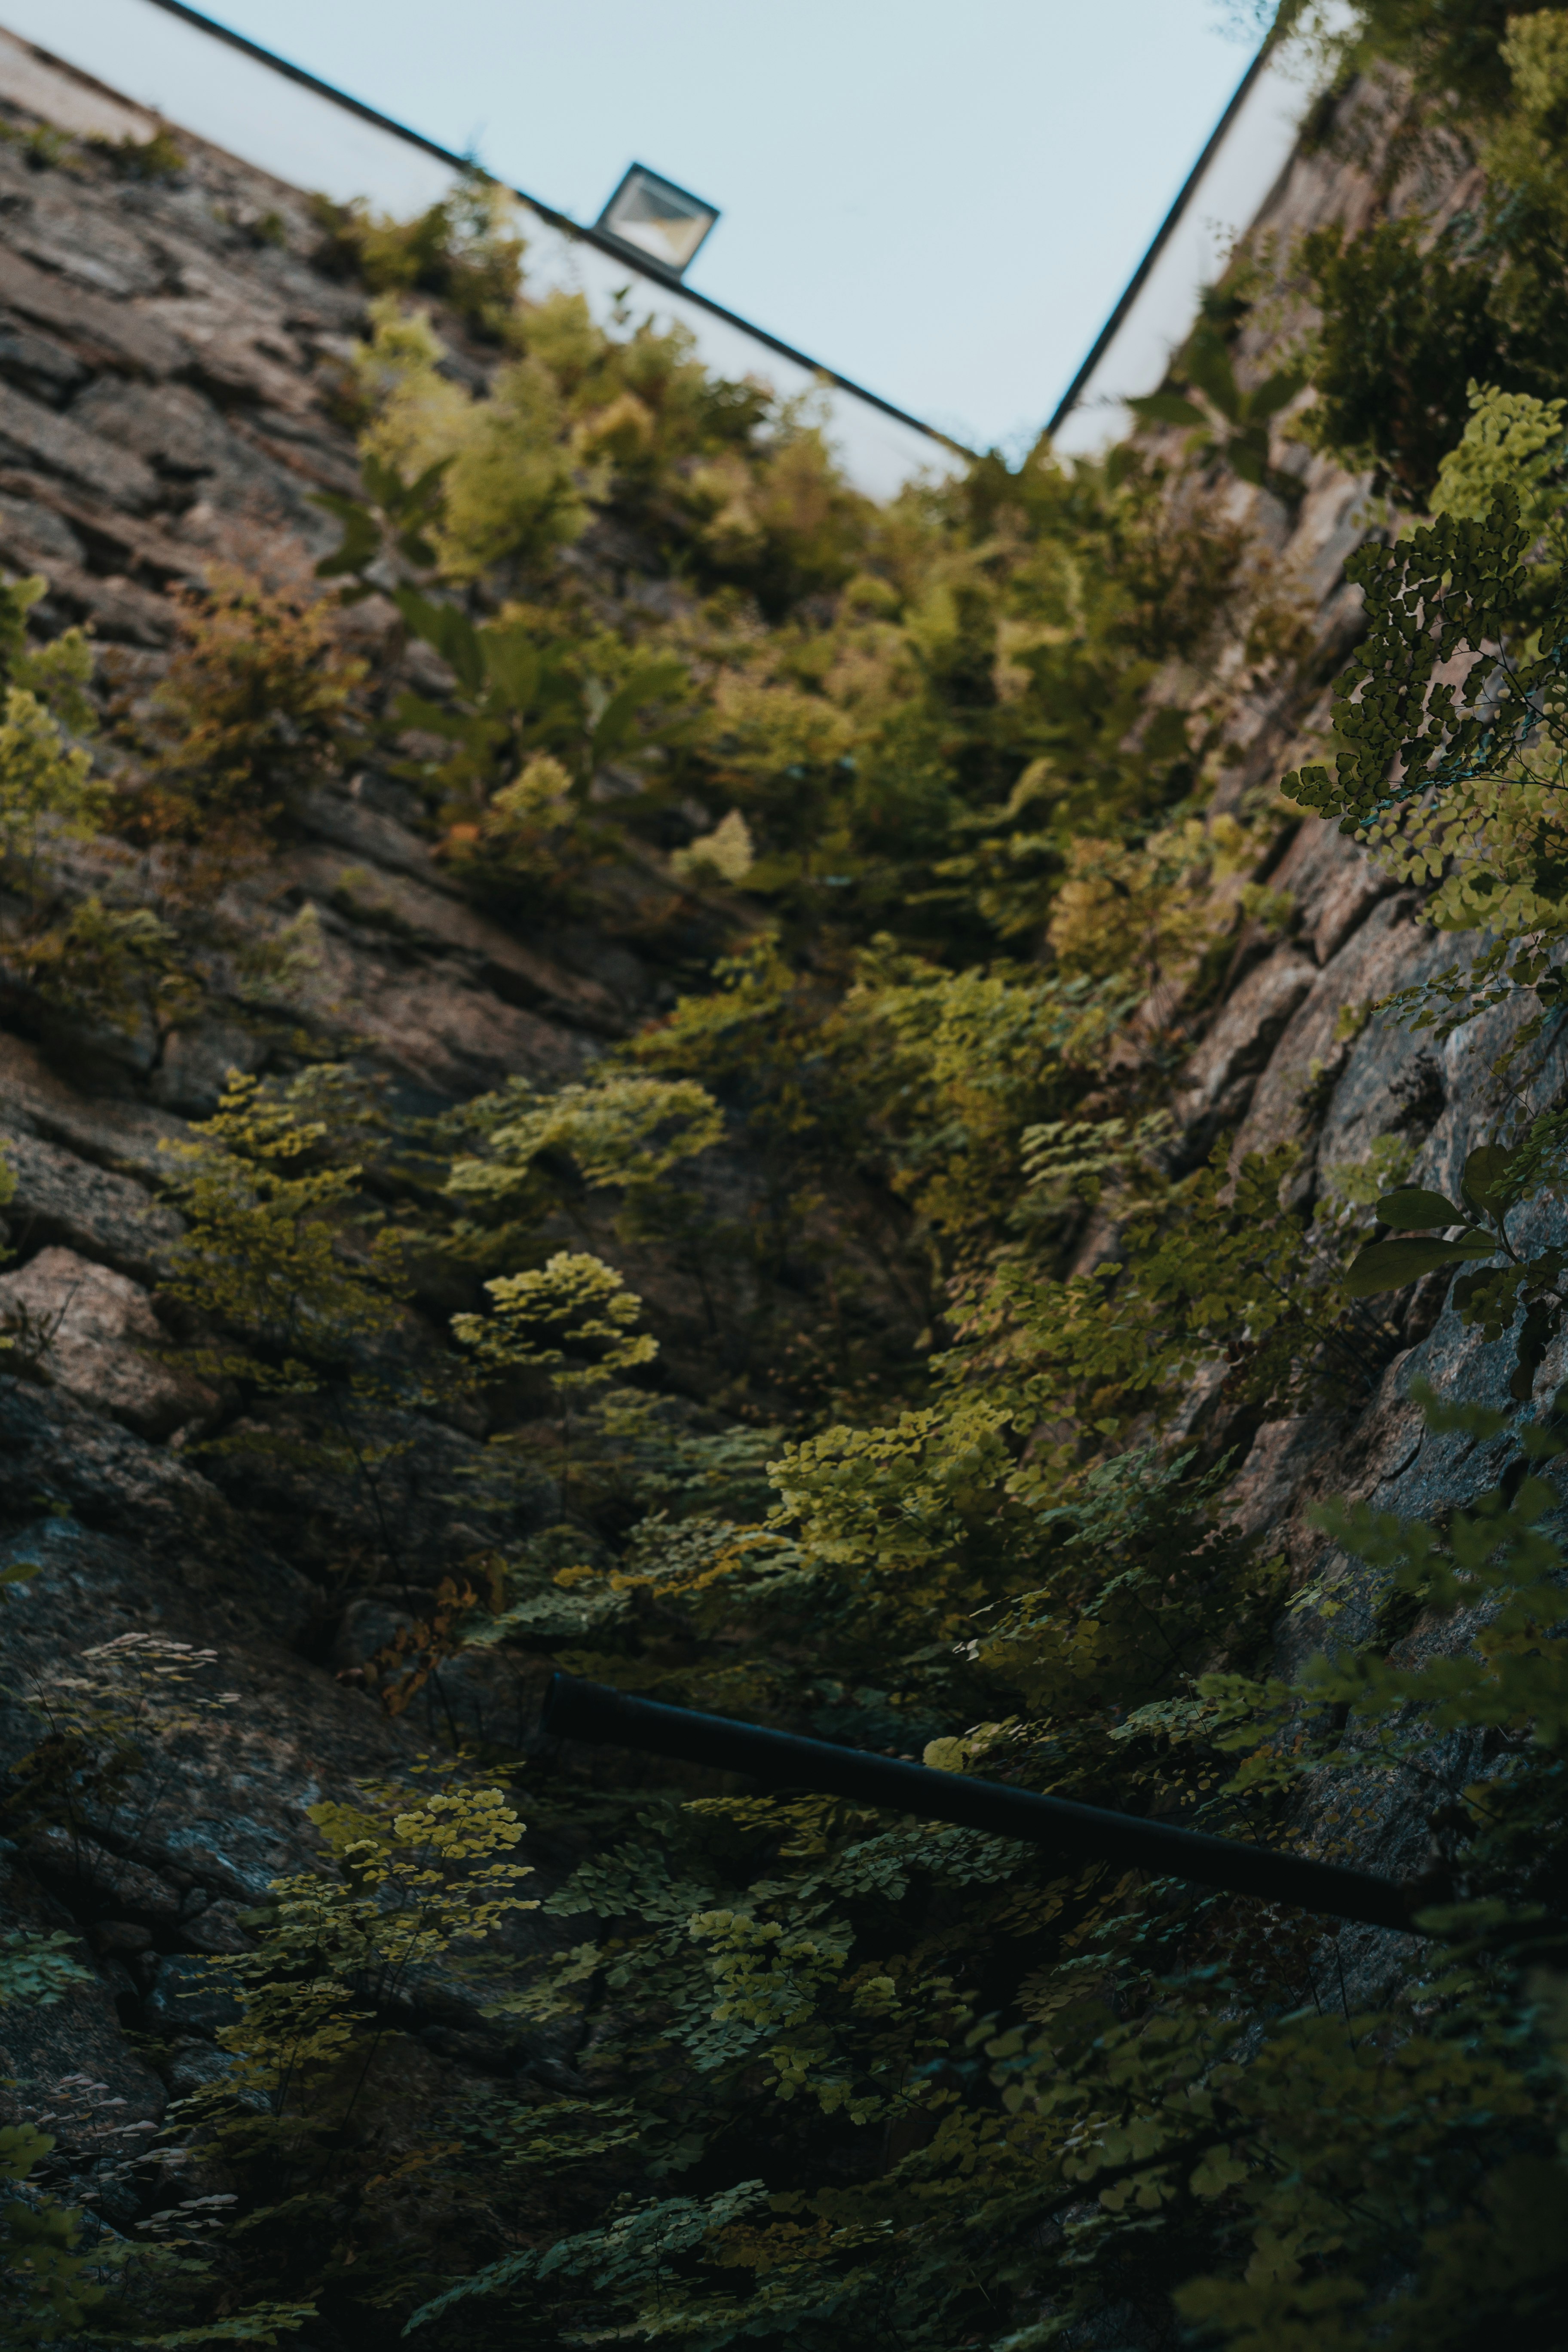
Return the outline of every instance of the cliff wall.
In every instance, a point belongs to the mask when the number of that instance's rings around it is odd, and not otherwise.
[[[210,1401],[156,1356],[168,1311],[157,1286],[179,1219],[159,1196],[160,1149],[212,1109],[226,1069],[260,1067],[265,1049],[237,991],[226,1011],[219,972],[199,1023],[146,1023],[132,1036],[61,1028],[14,992],[0,1035],[0,1130],[18,1186],[5,1213],[15,1256],[0,1296],[52,1330],[40,1378],[0,1380],[0,1563],[43,1562],[3,1621],[9,1665],[48,1678],[85,1647],[146,1632],[216,1653],[236,1703],[179,1751],[179,1787],[148,1832],[131,1822],[105,1843],[54,1832],[0,1854],[0,1917],[80,1930],[94,1981],[7,2028],[8,2072],[35,2085],[84,2069],[145,2120],[216,2072],[223,2002],[200,1988],[201,1955],[237,1948],[236,1912],[311,1852],[301,1806],[415,1756],[436,1726],[386,1718],[347,1674],[397,1619],[390,1600],[305,1571],[378,1540],[357,1504],[245,1456],[191,1455],[184,1441]],[[146,698],[169,659],[173,596],[219,562],[297,579],[337,536],[310,494],[356,488],[355,440],[341,418],[342,364],[364,320],[363,293],[311,266],[315,236],[302,197],[192,140],[177,177],[136,181],[89,148],[51,162],[45,129],[15,104],[0,110],[0,562],[49,578],[46,624],[89,623],[121,695]],[[673,1000],[674,978],[644,942],[637,901],[670,889],[654,861],[626,881],[620,919],[514,929],[473,907],[434,858],[396,785],[367,776],[317,791],[290,847],[230,887],[235,933],[267,940],[311,909],[321,955],[286,1008],[389,1076],[410,1105],[435,1110],[516,1074],[557,1080]],[[1247,1148],[1299,1140],[1300,1197],[1391,1133],[1416,1146],[1414,1177],[1447,1190],[1499,1108],[1500,1014],[1433,1046],[1381,1016],[1348,1028],[1340,1017],[1451,960],[1407,893],[1391,887],[1335,829],[1283,821],[1261,879],[1292,900],[1285,931],[1248,930],[1173,1097],[1194,1159],[1226,1128]],[[1510,1363],[1422,1288],[1372,1401],[1237,1430],[1233,1511],[1287,1553],[1297,1585],[1331,1591],[1342,1628],[1368,1623],[1375,1598],[1313,1527],[1313,1503],[1341,1494],[1423,1513],[1466,1503],[1496,1475],[1489,1451],[1426,1433],[1409,1391],[1423,1377],[1462,1397],[1500,1397]],[[1328,685],[1358,625],[1342,566],[1366,529],[1367,485],[1282,444],[1279,461],[1302,473],[1296,507],[1238,487],[1237,497],[1310,596],[1315,643],[1307,694],[1254,701],[1237,731],[1237,799],[1281,772],[1322,722]],[[438,1563],[544,1522],[554,1506],[546,1479],[489,1515],[450,1499],[484,1445],[462,1414],[389,1413],[381,1503]],[[448,1672],[449,1701],[468,1732],[526,1747],[542,1667],[504,1646]],[[1280,251],[1303,226],[1363,215],[1369,175],[1321,151],[1298,155],[1258,226]],[[458,1992],[419,2028],[406,2085],[410,2116],[464,2070],[495,2063]],[[1396,1876],[1419,1869],[1428,1843],[1423,1805],[1376,1795],[1351,1833],[1356,1860]],[[1353,1991],[1375,1997],[1394,1939],[1347,1928],[1338,1948]],[[677,1370],[702,1355],[701,1321],[689,1300],[655,1300]],[[1288,321],[1288,290],[1247,329],[1243,357],[1259,369]],[[537,2034],[525,2064],[571,2084],[571,2032]],[[1281,1622],[1281,1665],[1310,1650],[1321,1622],[1309,1609]],[[1541,1052],[1528,1084],[1543,1103],[1568,1079],[1557,1042]],[[13,1713],[3,1733],[11,1756],[33,1744],[37,1727]],[[479,377],[485,356],[451,328],[454,364]]]

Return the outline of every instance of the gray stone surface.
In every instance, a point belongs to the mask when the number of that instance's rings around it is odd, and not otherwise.
[[[14,1247],[26,1252],[42,1244],[56,1243],[147,1284],[156,1279],[183,1228],[178,1213],[156,1199],[145,1185],[100,1168],[36,1134],[16,1131],[10,1122],[20,1115],[0,1099],[0,1150],[16,1182],[5,1213]]]
[[[166,272],[149,242],[135,232],[132,203],[123,203],[111,213],[74,186],[63,173],[38,175],[31,198],[9,223],[7,240],[16,252],[75,287],[118,299],[157,293],[165,285]]]
[[[73,394],[89,381],[89,372],[84,362],[54,338],[14,320],[0,324],[0,376],[32,396],[57,407],[66,405]]]
[[[142,2004],[150,2030],[174,2037],[199,2036],[212,2038],[221,2028],[239,2023],[244,2011],[226,1975],[201,1955],[165,1955],[157,1962],[152,1989]]]
[[[292,517],[300,494],[280,471],[232,431],[212,403],[185,383],[149,383],[102,377],[71,404],[70,424],[143,459],[165,482],[192,488],[221,478],[228,496]]]
[[[0,551],[16,569],[52,571],[61,563],[74,570],[80,567],[84,552],[81,541],[63,519],[36,499],[0,494]]]
[[[445,959],[468,981],[511,1003],[601,1034],[617,1035],[625,1025],[621,1003],[605,985],[551,959],[524,939],[437,887],[432,877],[413,879],[414,856],[425,846],[409,835],[405,852],[394,820],[350,803],[354,817],[382,847],[390,843],[398,864],[389,873],[384,864],[367,865],[317,845],[306,846],[279,861],[281,870],[296,887],[320,905],[349,917],[364,939],[385,947],[414,945]],[[331,803],[337,796],[317,793],[309,804],[310,823],[331,822],[346,833]]]
[[[267,1044],[255,1030],[224,1019],[207,1019],[166,1034],[157,1068],[152,1074],[150,1091],[156,1104],[195,1120],[212,1117],[234,1071],[249,1075],[262,1069],[268,1057]]]
[[[117,447],[7,385],[0,383],[0,463],[37,467],[138,512],[155,504],[159,492],[158,478],[142,459]]]
[[[55,272],[37,268],[8,237],[0,247],[0,304],[26,320],[53,331],[84,362],[154,377],[172,373],[186,363],[189,353],[181,339],[143,312],[73,284]]]
[[[1186,1066],[1177,1099],[1178,1114],[1185,1125],[1232,1118],[1243,1108],[1252,1082],[1269,1062],[1273,1046],[1304,997],[1312,991],[1317,976],[1314,965],[1293,947],[1283,946],[1253,970],[1225,1003]]]
[[[157,1182],[167,1172],[168,1161],[161,1148],[166,1140],[184,1140],[190,1133],[185,1121],[140,1100],[86,1095],[49,1066],[37,1048],[25,1040],[0,1031],[0,1128],[8,1132],[35,1132],[93,1165]]]

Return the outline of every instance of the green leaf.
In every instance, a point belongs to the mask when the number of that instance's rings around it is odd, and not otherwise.
[[[1267,467],[1267,443],[1265,438],[1249,431],[1232,439],[1225,453],[1233,470],[1240,479],[1255,487],[1262,486]]]
[[[1191,2178],[1190,2186],[1195,2195],[1205,2198],[1214,2198],[1245,2180],[1248,2175],[1249,2167],[1235,2156],[1227,2146],[1221,2145],[1207,2151],[1200,2160]]]
[[[1301,389],[1307,378],[1293,370],[1279,371],[1246,397],[1245,406],[1248,418],[1264,419],[1271,416],[1289,404]]]
[[[638,740],[637,714],[644,706],[668,698],[689,684],[684,666],[671,659],[638,667],[606,704],[593,732],[590,755],[597,765],[633,747]]]
[[[1529,1402],[1533,1396],[1535,1377],[1563,1319],[1563,1309],[1540,1299],[1529,1306],[1516,1345],[1516,1367],[1509,1383],[1510,1396],[1520,1402]]]
[[[362,478],[371,497],[388,515],[395,517],[404,513],[410,492],[394,466],[371,452],[364,455],[362,463]]]
[[[1203,392],[1227,420],[1238,423],[1241,414],[1241,398],[1229,352],[1222,341],[1212,332],[1194,335],[1186,355],[1186,373],[1191,383]]]
[[[1439,1240],[1396,1240],[1372,1244],[1360,1252],[1344,1279],[1348,1296],[1358,1298],[1402,1287],[1426,1274],[1470,1259],[1495,1255],[1496,1244],[1489,1236],[1474,1233],[1457,1242]]]
[[[47,1936],[26,1930],[0,1931],[0,2010],[13,2006],[49,2007],[57,2003],[68,1988],[94,1981],[91,1971],[80,1965],[73,1954],[78,1939],[70,1930],[56,1930]]]
[[[469,694],[478,694],[484,686],[485,666],[478,634],[465,614],[455,604],[436,603],[411,586],[400,585],[393,591],[393,599],[411,629],[437,651]]]
[[[405,487],[393,470],[387,469],[392,486],[389,494],[383,499],[387,509],[405,527],[412,520],[430,520],[439,509],[444,477],[454,462],[454,455],[449,453],[425,468],[411,486]]]
[[[1131,399],[1125,404],[1131,413],[1145,422],[1205,427],[1209,420],[1194,403],[1178,394],[1155,394]]]
[[[1461,1182],[1461,1194],[1470,1207],[1498,1216],[1518,1198],[1517,1188],[1508,1181],[1513,1155],[1499,1145],[1480,1145],[1467,1159]]]
[[[309,500],[335,517],[342,526],[344,535],[338,548],[319,561],[314,568],[316,577],[326,579],[347,573],[360,574],[380,551],[383,538],[380,525],[363,506],[342,495],[324,492],[308,494]]]
[[[0,2180],[22,2181],[56,2145],[55,2137],[41,2132],[30,2124],[0,2126]]]
[[[408,691],[399,696],[392,712],[398,727],[412,728],[460,743],[480,756],[489,744],[492,730],[477,716],[452,711],[416,694]]]
[[[1442,1195],[1417,1186],[1400,1187],[1380,1197],[1375,1207],[1379,1221],[1395,1230],[1424,1229],[1467,1223],[1465,1213]]]
[[[509,709],[518,713],[527,712],[538,697],[542,666],[541,653],[520,624],[485,627],[480,637],[481,655],[489,682]]]

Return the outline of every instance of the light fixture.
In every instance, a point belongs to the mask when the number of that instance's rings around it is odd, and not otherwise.
[[[684,272],[720,215],[718,209],[639,163],[630,166],[595,224],[599,231],[654,259],[666,272],[678,277]]]

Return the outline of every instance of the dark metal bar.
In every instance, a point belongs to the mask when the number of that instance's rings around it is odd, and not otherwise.
[[[809,356],[689,286],[655,260],[594,226],[579,223],[523,191],[510,186],[509,190],[558,232],[599,248],[652,283],[737,328],[756,341],[871,407],[968,459],[975,454],[948,435]],[[494,174],[329,83],[180,0],[152,0],[152,4],[368,122],[446,163],[456,173],[477,172],[479,178],[495,183]],[[31,43],[46,57],[56,54]],[[81,71],[60,58],[70,72]]]
[[[1276,37],[1271,30],[1259,47],[1129,282],[1047,425],[1047,436],[1053,436],[1074,407],[1126,318],[1203,179],[1211,162],[1274,47]]]
[[[1350,1868],[1262,1849],[1174,1826],[625,1695],[612,1688],[556,1673],[547,1692],[541,1726],[548,1736],[637,1749],[950,1822],[1049,1849],[1072,1861],[1100,1859],[1375,1927],[1414,1932],[1410,1911],[1422,1899],[1399,1884]]]

